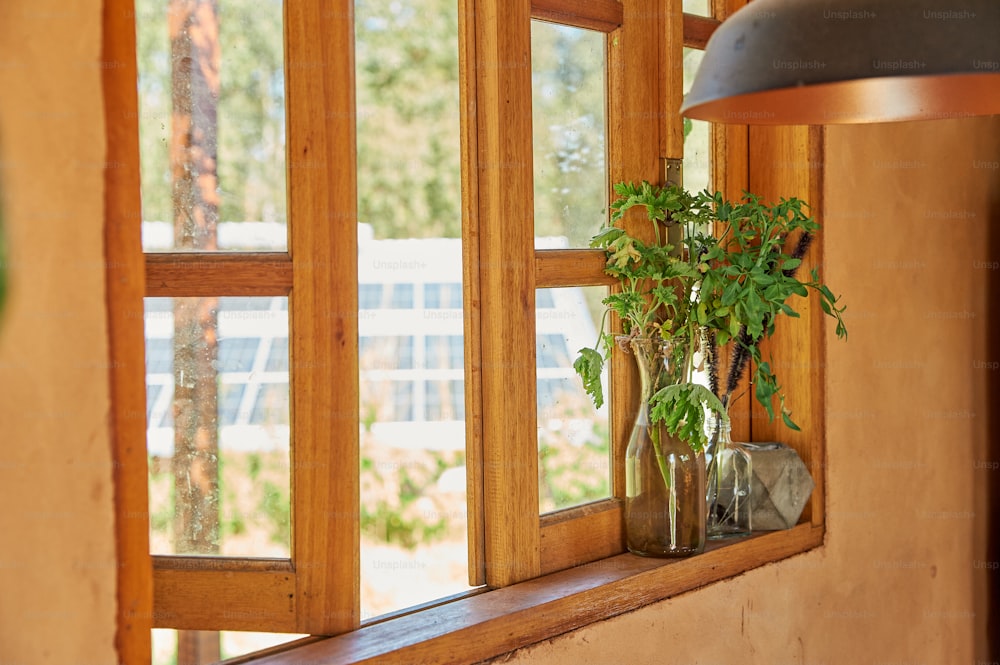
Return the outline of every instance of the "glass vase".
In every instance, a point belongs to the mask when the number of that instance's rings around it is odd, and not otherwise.
[[[694,452],[688,443],[670,435],[662,424],[649,425],[649,399],[658,389],[683,379],[678,368],[684,364],[665,342],[632,337],[628,342],[637,363],[640,377],[641,396],[626,452],[625,464],[626,486],[625,509],[625,526],[627,549],[634,554],[656,557],[684,557],[703,552],[706,543],[705,459],[703,454]]]
[[[728,418],[710,418],[708,422],[710,444],[706,447],[708,463],[706,501],[707,513],[707,536],[711,539],[745,536],[751,533],[751,511],[750,494],[752,478],[752,468],[750,455],[743,446],[731,440],[731,426]]]

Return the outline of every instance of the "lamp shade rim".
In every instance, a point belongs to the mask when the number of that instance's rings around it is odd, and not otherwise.
[[[686,97],[680,109],[680,114],[693,119],[739,124],[790,125],[816,125],[919,120],[951,119],[1000,114],[1000,71],[967,74],[898,76],[829,82],[705,99]]]

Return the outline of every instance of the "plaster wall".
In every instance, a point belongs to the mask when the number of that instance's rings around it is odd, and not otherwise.
[[[108,424],[109,402],[103,244],[103,176],[105,145],[101,91],[100,46],[101,1],[97,0],[3,0],[0,4],[0,179],[6,200],[3,224],[8,248],[9,299],[0,319],[0,524],[0,663],[115,664],[115,570],[112,471]]]
[[[950,665],[988,662],[985,652],[986,533],[989,525],[984,487],[999,471],[991,470],[987,439],[989,412],[986,390],[1000,356],[985,345],[990,304],[986,295],[1000,256],[990,245],[990,232],[1000,221],[1000,118],[827,128],[824,191],[825,279],[848,303],[849,343],[836,342],[831,325],[826,360],[828,427],[827,442],[828,534],[822,548],[517,652],[501,660],[509,664],[750,665]]]

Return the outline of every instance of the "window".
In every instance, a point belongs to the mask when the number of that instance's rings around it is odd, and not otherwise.
[[[186,522],[173,528],[176,538],[154,547],[155,625],[185,629],[247,629],[324,634],[348,631],[358,623],[357,599],[349,592],[357,576],[358,474],[357,382],[342,379],[358,375],[358,287],[332,289],[333,284],[358,284],[356,247],[353,124],[354,103],[348,47],[352,40],[350,17],[318,5],[232,2],[170,6],[143,1],[136,5],[137,47],[140,58],[140,132],[146,272],[150,455],[159,453],[176,478],[189,463],[194,494],[175,493],[176,509],[151,495],[151,514],[185,515]],[[285,516],[276,548],[245,541],[231,523],[240,493],[260,493],[250,504]],[[241,465],[236,451],[279,456],[280,473],[241,488],[226,472]],[[313,90],[317,75],[331,82],[318,99]]]
[[[683,47],[699,48],[717,23],[715,19],[652,10],[637,0],[564,1],[460,0],[458,13],[462,95],[462,181],[461,276],[402,277],[390,261],[392,279],[366,274],[366,232],[358,227],[355,113],[352,3],[287,3],[271,23],[283,25],[285,61],[277,70],[252,75],[255,96],[281,104],[262,113],[281,120],[267,139],[285,150],[229,160],[253,162],[246,172],[218,173],[219,182],[243,181],[219,200],[217,235],[206,240],[201,226],[172,222],[185,232],[146,231],[147,412],[150,430],[175,428],[180,371],[177,347],[178,323],[211,320],[218,334],[191,354],[215,369],[208,415],[220,432],[254,426],[287,439],[288,479],[290,514],[287,553],[200,551],[162,549],[154,561],[154,625],[196,630],[262,630],[343,636],[322,647],[350,653],[365,642],[358,590],[360,567],[359,457],[366,385],[385,385],[387,413],[372,423],[464,421],[469,531],[469,583],[499,590],[462,599],[535,640],[822,543],[822,474],[804,522],[790,533],[763,536],[704,555],[676,563],[637,561],[622,554],[619,507],[624,481],[615,464],[593,465],[606,484],[591,495],[547,500],[539,479],[541,422],[565,433],[576,423],[550,409],[575,391],[566,364],[575,351],[570,332],[556,325],[567,294],[585,306],[607,288],[601,255],[584,244],[599,223],[610,181],[664,179],[684,153],[684,125],[661,108],[677,108],[683,88]],[[778,158],[809,163],[820,136],[807,130],[716,128],[707,128],[710,178],[730,195],[748,185],[766,195],[817,194],[812,169],[746,167]],[[598,442],[595,460],[621,459],[635,381],[628,363],[612,363],[610,411],[587,416],[603,420],[608,433],[603,453]],[[822,461],[822,385],[807,364],[784,375],[813,405],[800,435],[785,437],[811,465]],[[558,626],[538,620],[529,603],[498,618],[486,597],[529,598],[532,590],[516,583],[565,570],[550,577],[567,620]],[[789,359],[823,344],[814,312],[776,342]],[[592,110],[542,119],[526,112],[529,100],[562,94],[558,108]],[[734,415],[734,434],[766,440],[771,432],[748,406],[741,424]],[[259,201],[253,183],[282,177],[288,172],[283,201]],[[238,205],[252,210],[268,228],[252,239],[240,238]],[[463,646],[472,661],[524,642]],[[392,621],[414,622],[448,615],[444,605]],[[601,81],[578,79],[584,58],[593,58]],[[572,227],[559,244],[545,225],[558,218]],[[396,315],[426,318],[420,327],[402,328]],[[560,194],[540,210],[539,186]],[[551,59],[533,62],[546,39]],[[428,629],[430,638],[446,641],[446,631]],[[288,156],[283,168],[273,171],[277,153]],[[544,169],[543,151],[558,158]],[[169,206],[155,218],[175,218]],[[174,434],[163,450],[177,451]],[[196,223],[205,210],[187,210]]]

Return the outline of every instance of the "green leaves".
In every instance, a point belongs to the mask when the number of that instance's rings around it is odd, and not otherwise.
[[[802,262],[801,259],[787,259],[782,263],[781,268],[782,271],[787,271],[797,269]]]
[[[682,210],[685,206],[685,199],[690,197],[684,190],[674,187],[659,187],[651,185],[647,180],[637,185],[630,183],[618,183],[614,185],[614,190],[619,198],[610,205],[612,223],[620,221],[626,212],[632,208],[638,206],[644,207],[647,212],[647,216],[650,221],[667,222],[671,212]]]
[[[637,246],[638,241],[630,236],[623,234],[607,245],[608,259],[608,268],[618,272],[624,272],[629,266],[630,262],[638,263],[642,258],[642,253]]]
[[[771,371],[769,363],[758,361],[755,373],[755,395],[759,403],[764,407],[768,414],[770,420],[774,420],[773,403],[773,397],[780,389],[776,378]]]
[[[736,342],[755,363],[753,378],[755,396],[773,421],[775,396],[780,400],[782,420],[791,429],[798,429],[784,405],[784,397],[769,363],[761,361],[758,343],[772,335],[779,316],[798,317],[793,297],[806,297],[814,291],[824,312],[837,320],[837,336],[847,337],[842,315],[845,308],[813,268],[807,282],[796,277],[818,224],[808,214],[808,205],[796,198],[782,199],[775,205],[766,205],[756,196],[746,192],[740,201],[726,201],[719,192],[693,194],[674,186],[657,186],[646,182],[615,184],[616,199],[610,206],[610,223],[592,238],[591,247],[606,250],[606,274],[618,280],[617,289],[602,302],[619,317],[624,334],[660,339],[678,350],[678,361],[685,366],[679,376],[688,376],[703,332],[713,330],[717,345]],[[650,401],[651,419],[664,423],[670,432],[691,442],[692,448],[704,445],[703,421],[705,408],[722,410],[721,401],[707,388],[684,382],[658,390]],[[603,404],[599,373],[610,349],[603,356],[595,349],[583,349],[575,365],[597,405]],[[639,206],[652,224],[652,238],[636,233],[634,223],[625,221],[627,211]],[[684,231],[678,247],[667,242],[666,227],[679,226]]]
[[[579,350],[579,355],[573,366],[582,379],[585,391],[590,395],[596,407],[599,408],[604,404],[603,390],[601,378],[604,362],[603,356],[595,349],[586,347]]]
[[[633,291],[624,291],[607,296],[602,302],[621,319],[626,333],[630,333],[633,327],[642,328],[648,316],[648,300],[644,295]]]
[[[605,248],[620,237],[625,234],[625,230],[611,226],[603,229],[591,239],[589,244],[590,248]]]
[[[670,434],[687,442],[695,452],[700,452],[707,443],[704,421],[706,408],[718,414],[723,413],[725,409],[718,397],[705,387],[695,383],[679,383],[662,388],[651,396],[649,404],[649,419],[651,425],[662,423]]]

